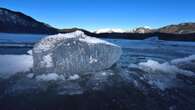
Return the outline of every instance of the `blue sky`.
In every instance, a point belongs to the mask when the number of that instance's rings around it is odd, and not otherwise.
[[[86,29],[93,30],[104,28],[119,28],[128,29],[141,26],[149,26],[154,28],[163,26],[168,24],[172,24],[184,22],[195,22],[195,7],[194,9],[195,0],[0,0],[0,7],[2,7],[22,12],[33,17],[34,18],[40,21],[45,22],[55,27],[61,28],[65,28],[78,27]]]

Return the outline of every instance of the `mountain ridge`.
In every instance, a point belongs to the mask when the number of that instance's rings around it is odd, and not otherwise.
[[[29,33],[46,34],[53,34],[58,33],[58,30],[56,28],[49,26],[49,25],[42,22],[40,22],[31,17],[20,12],[14,11],[4,8],[0,8],[0,32],[17,33]]]
[[[45,23],[39,21],[29,16],[24,14],[21,12],[14,11],[4,8],[0,8],[0,32],[7,33],[15,33],[34,34],[49,34],[66,33],[73,32],[79,30],[84,32],[85,34],[96,37],[101,37],[99,38],[111,36],[111,38],[117,38],[136,39],[142,39],[154,36],[159,36],[163,39],[178,40],[187,40],[191,41],[191,40],[195,41],[195,23],[191,22],[176,24],[169,25],[156,29],[152,29],[145,27],[141,27],[135,28],[137,29],[123,31],[122,29],[110,29],[106,30],[108,31],[96,33],[98,32],[91,32],[87,30],[79,28],[61,29],[56,28],[49,25]]]

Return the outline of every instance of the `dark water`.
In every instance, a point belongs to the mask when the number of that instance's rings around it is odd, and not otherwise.
[[[123,47],[123,54],[119,62],[110,69],[95,73],[83,75],[79,79],[71,80],[42,81],[38,81],[35,77],[31,78],[25,76],[32,72],[18,73],[8,78],[1,78],[0,83],[0,110],[195,110],[195,79],[194,75],[195,71],[195,43],[190,42],[186,43],[182,42],[149,41],[138,41],[118,40],[106,39],[109,41],[117,44]],[[25,53],[30,48],[8,48],[0,49],[0,54],[20,54]]]

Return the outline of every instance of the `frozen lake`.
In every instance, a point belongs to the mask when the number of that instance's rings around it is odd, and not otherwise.
[[[110,42],[120,45],[123,49],[123,53],[117,65],[107,70],[95,73],[93,75],[73,76],[66,80],[62,77],[54,74],[46,75],[40,75],[38,76],[34,75],[30,69],[32,66],[32,56],[27,53],[31,48],[22,47],[18,48],[14,47],[0,47],[0,93],[0,109],[3,110],[9,109],[26,110],[24,109],[32,110],[43,109],[52,110],[67,109],[100,110],[109,110],[107,109],[116,110],[194,110],[195,106],[195,54],[195,42],[183,42],[151,40],[134,40],[112,39],[104,39]],[[20,41],[25,42],[35,42],[43,37],[41,35],[34,38],[34,36],[26,38],[25,36],[19,37],[13,40],[12,37],[1,38],[1,41],[11,41],[16,42]]]
[[[32,43],[36,42],[42,38],[48,35],[43,35],[29,34],[16,34],[4,33],[0,33],[0,43],[28,43],[26,42],[31,43]]]

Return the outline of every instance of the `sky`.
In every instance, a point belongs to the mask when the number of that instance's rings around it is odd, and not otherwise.
[[[144,26],[148,26],[152,28],[156,28],[164,26],[170,24],[174,24],[186,22],[195,22],[195,0],[0,0],[0,7],[7,8],[13,10],[22,12],[38,20],[49,24],[57,28],[70,28],[75,27],[82,28],[90,30],[93,30],[105,28],[114,28],[131,29],[137,27]]]

